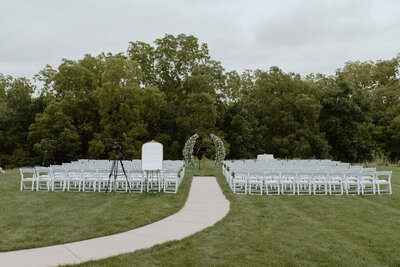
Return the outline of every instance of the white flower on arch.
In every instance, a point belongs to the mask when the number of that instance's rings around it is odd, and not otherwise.
[[[183,153],[185,164],[194,167],[194,159],[193,154],[194,146],[199,135],[197,134],[195,134],[190,137],[189,137],[184,146]]]
[[[221,166],[221,163],[224,159],[226,155],[226,153],[225,149],[224,144],[221,139],[217,136],[213,134],[210,135],[210,136],[214,143],[216,148],[216,152],[215,163],[217,166]]]

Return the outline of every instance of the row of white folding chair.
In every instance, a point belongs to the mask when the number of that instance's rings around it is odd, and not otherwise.
[[[248,167],[249,166],[243,167],[233,166],[229,168],[231,172],[235,170],[250,171],[248,172],[255,171],[259,172],[262,171],[277,171],[282,172],[286,171],[297,172],[301,172],[310,170],[310,167],[300,166],[276,166],[262,167],[258,166]],[[338,171],[342,170],[344,171],[347,169],[337,168],[339,167],[321,166],[316,166],[311,168],[315,171],[327,171],[325,172],[334,171]]]
[[[231,166],[230,168],[228,167],[224,167],[223,170],[225,172],[229,170],[231,172],[235,170],[250,171],[248,172],[255,171],[274,171],[283,172],[287,171],[294,172],[300,172],[309,171],[311,167],[299,166],[270,166],[267,168],[258,166],[250,167],[245,167]],[[332,172],[337,172],[342,171],[344,172],[349,170],[354,171],[352,170],[357,170],[361,171],[362,170],[362,166],[354,166],[354,168],[338,167],[316,166],[315,165],[312,169],[313,171]]]
[[[89,169],[81,170],[81,176],[79,180],[79,169],[75,170],[68,169],[66,172],[69,177],[76,177],[75,181],[77,182],[79,192],[81,189],[80,187],[82,184],[84,192],[87,185],[95,191],[97,187],[99,191],[111,190],[120,191],[127,191],[130,189],[134,192],[143,192],[145,185],[148,191],[156,190],[160,192],[163,185],[163,177],[161,173],[147,173],[140,170],[126,170],[126,175],[120,170],[115,177],[114,174],[110,174],[110,170],[106,169],[100,170]]]
[[[129,171],[129,180],[131,183],[131,188],[134,192],[136,191],[143,192],[145,185],[147,192],[156,191],[160,192],[163,188],[164,193],[177,193],[180,184],[184,176],[185,172],[184,166],[182,169],[170,169],[159,172],[151,172]]]
[[[338,193],[343,194],[343,181],[341,172],[337,174],[333,173],[308,173],[304,172],[300,173],[292,172],[264,172],[256,173],[240,172],[236,173],[231,183],[233,192],[236,193],[263,194],[263,191],[270,195],[269,191],[274,191],[270,193],[283,194],[287,193],[294,194],[301,194],[306,193],[311,194],[312,191],[315,194],[319,193],[322,187],[325,194],[329,194]]]
[[[307,188],[310,195],[312,185],[315,193],[317,189],[324,188],[325,194],[339,193],[342,194],[344,190],[346,194],[353,193],[361,194],[368,193],[375,194],[375,186],[379,194],[382,192],[392,193],[391,186],[391,172],[376,172],[374,168],[364,169],[364,172],[351,171],[345,172],[296,172],[262,172],[256,173],[242,172],[238,172],[234,178],[230,183],[232,189],[235,194],[238,188],[243,193],[247,193],[247,188],[250,194],[255,191],[262,195],[263,188],[268,195],[268,186],[276,188],[278,195],[281,188],[282,192],[287,186],[295,194],[297,186],[297,192],[299,195],[302,188]],[[386,190],[382,191],[379,186],[387,186]],[[379,176],[387,176],[387,179],[378,179]],[[367,188],[370,190],[366,192]]]
[[[129,180],[131,181],[131,188],[134,192],[136,191],[143,192],[145,185],[147,192],[156,191],[160,192],[163,188],[164,193],[177,193],[180,184],[183,178],[185,173],[185,169],[184,168],[180,170],[167,170],[159,172],[142,172],[144,173],[136,172],[130,172],[130,176]]]
[[[256,171],[259,172],[267,171],[286,172],[306,172],[310,170],[310,167],[284,167],[286,168],[278,167],[273,167],[271,168],[266,168],[268,169],[262,168],[244,168],[241,170],[248,172]],[[326,167],[316,166],[311,169],[315,172],[344,172],[349,170],[345,169],[336,167]]]
[[[230,165],[226,165],[225,163],[225,168],[244,169],[265,169],[263,170],[272,169],[309,169],[311,166],[314,170],[315,168],[326,169],[334,169],[338,168],[345,169],[349,169],[348,166],[344,166],[340,165],[339,166],[321,165],[312,165],[314,166],[306,165],[279,165],[275,164],[261,165],[244,165],[240,164],[236,165],[237,164]],[[356,166],[357,168],[360,167],[362,168],[362,166]]]
[[[293,162],[277,161],[261,161],[253,162],[255,161],[246,162],[248,161],[242,162],[231,162],[227,161],[223,163],[228,166],[235,166],[239,167],[243,166],[254,167],[258,166],[262,167],[275,166],[330,166],[334,167],[339,166],[349,166],[349,163],[327,162],[322,161],[312,162],[305,161],[303,162],[297,162],[291,161]]]
[[[21,175],[21,190],[26,189],[25,182],[31,182],[31,190],[33,190],[36,183],[36,190],[44,189],[51,190],[61,189],[69,191],[75,189],[79,191],[85,191],[86,187],[90,186],[95,192],[97,183],[99,183],[99,190],[101,190],[101,184],[107,182],[109,177],[109,170],[100,170],[96,171],[92,169],[76,168],[68,168],[66,169],[62,166],[53,166],[50,168],[46,167],[26,168],[20,169]],[[28,173],[32,174],[28,177],[25,177]],[[112,180],[112,183],[116,182],[119,183],[119,180],[116,181]]]
[[[30,187],[32,191],[35,189],[38,191],[41,189],[45,189],[49,190],[53,189],[53,178],[48,167],[42,167],[38,166],[34,168],[20,168],[21,181],[21,185],[20,189],[21,191],[28,188],[25,185],[26,181],[31,183]]]
[[[105,169],[95,170],[91,168],[85,168],[82,166],[78,167],[74,167],[70,166],[66,168],[63,166],[52,166],[48,169],[51,179],[51,188],[53,191],[56,190],[70,191],[74,190],[81,191],[89,191],[87,190],[95,191],[98,189],[100,192],[102,183],[108,181],[109,174],[109,170]]]
[[[86,188],[95,191],[97,187],[99,192],[100,191],[113,188],[116,190],[122,190],[127,191],[129,187],[136,189],[140,192],[143,192],[143,187],[147,182],[147,191],[153,190],[153,186],[157,186],[159,192],[164,185],[164,172],[160,173],[157,177],[153,175],[145,175],[144,171],[136,170],[129,170],[127,174],[128,180],[121,171],[116,177],[110,177],[109,169],[102,169],[98,170],[87,168],[64,168],[61,166],[52,166],[51,168],[43,167],[36,167],[37,173],[34,178],[37,183],[37,190],[46,188],[48,190],[53,190],[58,189],[70,191],[70,190],[87,191]],[[175,188],[172,192],[176,193],[179,185],[184,174],[184,168],[181,172],[181,176],[178,175],[179,170],[169,170],[165,171],[168,175],[168,184],[175,182]],[[168,188],[164,188],[164,191],[171,192]],[[40,186],[45,181],[45,187]],[[172,178],[174,173],[176,178],[175,180]],[[23,184],[21,183],[21,189]]]
[[[337,161],[323,160],[293,160],[289,161],[279,160],[258,161],[247,160],[243,161],[223,161],[224,165],[228,167],[239,168],[246,168],[251,169],[258,168],[271,169],[283,167],[301,167],[305,168],[314,167],[334,167],[349,168],[350,164],[348,163],[342,163]]]
[[[88,160],[83,159],[69,163],[64,163],[64,166],[68,164],[74,166],[78,166],[83,165],[86,167],[94,167],[92,168],[102,167],[105,165],[109,165],[113,162],[109,160]],[[164,163],[164,168],[180,169],[184,166],[184,161],[178,160],[165,160]],[[126,168],[142,169],[141,168],[141,160],[122,160],[122,161]]]

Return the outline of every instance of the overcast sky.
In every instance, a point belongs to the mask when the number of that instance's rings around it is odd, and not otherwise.
[[[101,52],[125,52],[129,41],[142,41],[150,43],[168,33],[176,35],[182,33],[196,36],[201,43],[207,43],[213,59],[220,61],[227,70],[261,69],[266,70],[273,66],[278,66],[286,72],[295,72],[304,75],[314,72],[333,74],[337,68],[341,68],[346,61],[390,59],[400,53],[400,1],[396,0],[333,0],[327,1],[319,0],[281,1],[263,0],[259,1],[245,0],[230,1],[206,0],[158,0],[96,0],[0,0],[0,73],[7,74],[17,77],[24,76],[30,78],[47,64],[57,68],[63,58],[79,60],[85,54],[97,55]]]

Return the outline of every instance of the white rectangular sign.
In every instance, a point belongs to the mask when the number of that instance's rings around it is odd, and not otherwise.
[[[274,159],[274,158],[273,154],[260,154],[257,156],[257,160],[267,160]]]
[[[142,145],[142,170],[153,171],[159,170],[163,170],[163,145],[153,140]]]

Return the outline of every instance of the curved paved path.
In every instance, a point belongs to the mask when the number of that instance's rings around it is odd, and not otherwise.
[[[129,231],[118,234],[86,240],[60,245],[0,253],[0,266],[55,266],[61,264],[73,264],[95,259],[100,259],[105,258],[123,253],[133,252],[140,249],[146,248],[169,241],[182,239],[204,229],[213,225],[224,217],[228,213],[230,204],[223,194],[217,182],[215,177],[194,177],[192,183],[187,201],[182,209],[178,212],[166,218],[151,224]]]

